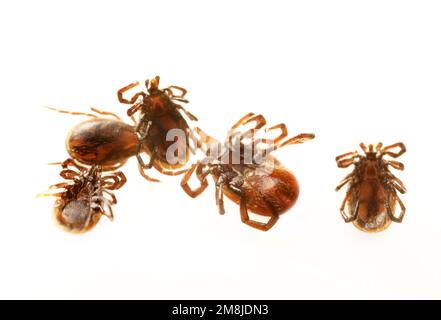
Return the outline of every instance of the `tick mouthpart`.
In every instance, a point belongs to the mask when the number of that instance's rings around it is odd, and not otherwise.
[[[378,143],[375,147],[375,150],[373,144],[369,144],[367,147],[364,143],[360,143],[360,146],[362,150],[363,150],[365,154],[367,159],[376,159],[377,155],[377,154],[381,153],[381,151],[382,143]]]
[[[159,85],[160,77],[158,76],[157,75],[154,79],[150,80],[150,89],[148,90],[157,90]]]

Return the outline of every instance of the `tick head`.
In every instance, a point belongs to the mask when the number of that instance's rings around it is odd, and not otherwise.
[[[364,143],[360,143],[360,146],[362,150],[363,150],[365,154],[367,159],[372,160],[376,159],[378,155],[379,157],[380,153],[381,155],[382,143],[380,142],[375,145],[375,149],[373,144],[369,144],[367,147]]]
[[[146,82],[146,87],[148,90],[150,94],[155,93],[159,90],[159,85],[160,77],[158,76],[157,75],[154,79],[150,80],[150,85],[149,87],[148,80]]]

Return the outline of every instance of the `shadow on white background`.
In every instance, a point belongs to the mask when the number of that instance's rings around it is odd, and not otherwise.
[[[2,113],[2,169],[0,225],[0,298],[107,298],[186,299],[405,298],[441,298],[439,288],[441,284],[440,231],[438,149],[441,72],[440,7],[439,2],[375,1],[365,3],[349,1],[279,2],[252,1],[248,2],[227,1],[222,3],[133,1],[96,3],[78,1],[69,5],[53,1],[0,4]],[[173,84],[188,88],[189,110],[200,118],[199,126],[218,139],[224,139],[228,127],[249,111],[265,114],[269,124],[286,123],[291,136],[301,132],[315,132],[316,140],[279,150],[274,154],[294,172],[301,185],[301,194],[297,205],[282,217],[273,229],[264,234],[241,223],[238,206],[226,200],[226,216],[217,214],[213,184],[198,199],[190,199],[179,187],[180,178],[161,177],[162,184],[149,183],[138,174],[134,158],[123,169],[129,179],[127,185],[116,193],[119,203],[114,207],[116,219],[112,224],[104,218],[91,233],[79,236],[65,233],[56,227],[51,217],[52,199],[36,199],[35,195],[60,180],[59,168],[46,166],[48,162],[61,161],[68,157],[63,144],[68,130],[84,118],[59,114],[43,109],[47,105],[67,110],[86,111],[91,106],[124,115],[128,107],[117,103],[116,91],[130,82],[153,77],[158,74],[163,88]],[[357,149],[360,142],[375,143],[381,141],[386,145],[403,140],[409,151],[399,159],[406,164],[405,172],[397,172],[409,190],[402,198],[408,208],[403,224],[393,224],[381,234],[364,234],[342,220],[338,210],[344,192],[334,193],[335,185],[350,171],[338,169],[334,159],[336,155]]]

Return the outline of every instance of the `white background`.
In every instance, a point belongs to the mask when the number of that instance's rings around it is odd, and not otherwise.
[[[0,298],[98,298],[197,299],[394,298],[441,298],[441,243],[439,118],[441,74],[441,6],[439,1],[381,1],[173,1],[74,1],[16,1],[0,4],[0,51],[1,125]],[[116,219],[112,224],[104,218],[91,233],[79,236],[66,233],[56,227],[51,217],[52,199],[36,199],[35,195],[60,180],[58,167],[49,167],[46,163],[66,159],[64,141],[68,130],[84,118],[53,113],[42,107],[48,105],[68,110],[87,111],[90,105],[124,115],[127,107],[116,102],[116,90],[134,80],[142,80],[160,74],[162,88],[173,84],[188,88],[189,110],[200,118],[199,126],[220,139],[233,123],[247,112],[263,113],[271,124],[286,122],[292,136],[301,132],[316,132],[316,139],[303,145],[287,147],[278,151],[276,156],[295,173],[301,185],[301,194],[297,205],[280,219],[277,225],[265,234],[241,223],[237,206],[227,200],[225,216],[217,215],[213,185],[199,199],[190,199],[180,188],[178,179],[162,177],[162,184],[149,183],[139,175],[133,158],[123,169],[129,180],[126,186],[117,192]],[[406,164],[406,171],[397,173],[410,191],[403,198],[408,210],[404,221],[379,234],[366,234],[343,222],[338,210],[343,194],[334,193],[334,186],[350,171],[336,168],[335,155],[357,149],[362,142],[391,144],[403,140],[409,151],[399,159]]]

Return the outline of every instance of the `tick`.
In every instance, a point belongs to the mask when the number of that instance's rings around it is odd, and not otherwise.
[[[284,123],[265,129],[266,133],[277,129],[281,133],[274,139],[257,139],[257,134],[266,124],[265,118],[261,115],[250,113],[238,121],[231,129],[227,137],[224,150],[217,155],[208,155],[206,159],[193,165],[186,173],[182,179],[181,186],[188,195],[194,198],[201,194],[208,186],[207,176],[211,175],[214,179],[216,191],[216,202],[220,214],[225,214],[223,194],[240,206],[240,214],[242,222],[254,228],[264,231],[271,229],[276,223],[281,215],[293,207],[299,197],[299,185],[294,174],[282,165],[277,159],[270,155],[271,152],[286,145],[299,144],[314,138],[314,134],[300,134],[292,138],[287,139],[288,131]],[[200,139],[206,146],[219,144],[219,142],[206,134],[202,130],[197,129]],[[201,184],[198,188],[193,190],[189,185],[189,180],[194,173]],[[250,218],[249,211],[265,218],[266,222],[257,221]],[[256,151],[256,147],[261,144],[266,145],[258,154]],[[244,131],[245,126],[254,123],[254,128]],[[238,130],[241,126],[243,130]]]
[[[336,188],[338,192],[344,185],[348,184],[347,192],[340,209],[341,214],[345,222],[351,222],[359,229],[366,232],[379,232],[386,229],[392,222],[401,223],[405,214],[406,208],[396,192],[404,194],[406,189],[402,181],[392,174],[390,167],[399,170],[404,170],[404,165],[400,162],[393,160],[386,160],[385,156],[397,158],[407,151],[404,144],[400,142],[383,148],[382,143],[378,143],[375,147],[371,143],[367,146],[361,142],[360,146],[364,153],[364,156],[355,151],[347,153],[336,157],[337,165],[340,168],[346,168],[354,164],[354,170],[343,179]],[[400,208],[400,212],[398,215],[394,212],[398,204]]]
[[[63,168],[59,175],[67,181],[50,186],[48,192],[38,196],[53,196],[57,198],[55,203],[53,212],[58,225],[67,231],[75,233],[83,233],[88,231],[95,227],[103,215],[113,220],[113,215],[112,206],[117,203],[116,197],[111,190],[116,190],[121,188],[126,182],[126,176],[121,172],[116,172],[103,174],[101,166],[95,165],[88,168],[80,166],[72,159],[69,158],[61,164]]]
[[[86,166],[97,165],[101,166],[103,171],[113,171],[124,165],[130,157],[136,156],[140,148],[138,140],[135,133],[136,121],[132,116],[133,125],[126,123],[117,115],[113,113],[92,108],[92,113],[66,111],[48,107],[48,109],[58,112],[74,115],[88,116],[90,119],[79,123],[72,128],[68,133],[65,144],[69,156],[76,162]],[[162,167],[157,167],[158,171],[164,174],[170,174],[167,170]],[[141,146],[142,151],[150,152],[146,143]],[[151,181],[158,182],[159,180],[149,177],[147,178]],[[139,166],[140,173],[144,176],[144,170]]]
[[[76,112],[66,111],[48,107],[48,109],[58,112],[74,115],[81,115],[90,117],[91,119],[82,122],[72,128],[68,133],[65,144],[69,156],[77,162],[88,166],[95,165],[100,165],[103,171],[112,171],[124,165],[128,158],[135,156],[138,146],[138,142],[135,135],[134,126],[126,123],[118,116],[112,113],[91,108],[93,113]],[[104,116],[110,116],[108,119]]]
[[[140,170],[144,171],[153,167],[165,174],[172,175],[182,174],[184,171],[179,169],[185,166],[189,159],[190,155],[189,139],[191,135],[191,131],[187,122],[183,115],[184,113],[191,121],[197,121],[198,119],[179,104],[176,102],[189,103],[185,97],[187,90],[177,86],[170,86],[164,89],[159,89],[160,76],[156,76],[154,79],[145,81],[145,86],[147,93],[142,91],[135,94],[129,99],[124,98],[123,94],[127,91],[137,86],[139,82],[132,83],[120,89],[117,94],[119,102],[132,105],[127,112],[128,116],[132,116],[139,111],[139,118],[138,123],[135,129],[136,136],[139,142],[136,155],[139,164]],[[149,159],[148,162],[143,161],[142,153],[147,153]],[[173,133],[173,129],[177,133],[182,133],[181,137],[167,135]],[[147,180],[152,180],[145,172],[143,175]]]

